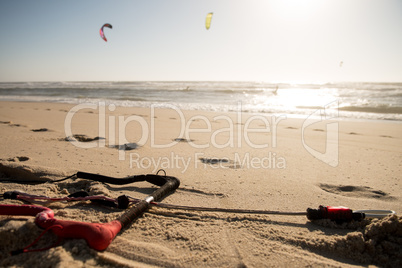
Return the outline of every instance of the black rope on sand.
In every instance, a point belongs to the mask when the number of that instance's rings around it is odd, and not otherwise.
[[[14,183],[29,184],[33,184],[50,183],[54,183],[64,181],[72,178],[77,175],[76,173],[74,174],[69,176],[58,180],[22,180],[12,180],[10,179],[0,180],[0,182],[9,182]]]
[[[72,178],[77,175],[75,174],[77,173],[74,174],[59,180],[57,180],[47,181],[52,183],[64,181]]]

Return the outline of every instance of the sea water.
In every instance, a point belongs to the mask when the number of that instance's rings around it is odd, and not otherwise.
[[[102,102],[119,106],[132,107],[149,107],[154,104],[169,107],[173,105],[179,109],[188,110],[199,110],[225,112],[232,112],[237,111],[266,114],[285,115],[292,117],[304,117],[323,109],[335,111],[339,118],[360,119],[389,120],[402,121],[402,83],[322,83],[302,84],[251,82],[208,82],[204,81],[174,82],[144,82],[137,81],[133,82],[34,82],[0,83],[0,100],[36,102],[87,103],[97,103]]]

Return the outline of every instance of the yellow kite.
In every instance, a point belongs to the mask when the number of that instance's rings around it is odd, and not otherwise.
[[[211,21],[213,13],[211,12],[207,14],[206,21],[205,25],[207,30],[210,28]]]

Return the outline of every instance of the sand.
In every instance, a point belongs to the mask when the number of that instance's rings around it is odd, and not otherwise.
[[[123,194],[142,199],[157,188],[144,182],[118,186],[77,179],[72,179],[56,183],[31,183],[37,181],[57,180],[81,171],[116,177],[155,173],[162,168],[168,175],[177,177],[181,182],[179,189],[164,199],[164,203],[180,205],[286,211],[304,211],[309,207],[317,209],[319,205],[344,206],[354,209],[387,209],[402,214],[402,167],[402,123],[389,121],[361,121],[328,119],[320,122],[294,118],[240,113],[217,113],[202,111],[181,111],[174,107],[132,108],[46,103],[0,102],[0,193],[17,190],[32,194],[62,197],[83,189],[94,195],[103,195],[114,198]],[[279,216],[187,211],[162,208],[152,208],[118,235],[104,252],[92,250],[83,239],[65,239],[58,245],[48,250],[11,256],[8,252],[28,246],[43,232],[30,216],[0,216],[0,266],[115,267],[274,267],[305,266],[320,267],[365,266],[370,265],[396,267],[402,265],[402,218],[397,216],[340,225],[327,220],[311,222],[304,216]],[[53,209],[57,219],[102,223],[112,221],[122,214],[123,210],[92,204],[88,202],[60,203],[41,204]],[[43,248],[53,244],[59,239],[51,232],[47,232],[33,248]],[[5,199],[0,204],[24,204],[20,201]]]

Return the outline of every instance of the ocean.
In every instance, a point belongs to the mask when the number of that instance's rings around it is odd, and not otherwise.
[[[323,108],[336,114],[339,119],[387,120],[402,121],[402,83],[371,83],[367,82],[355,83],[290,84],[286,83],[240,82],[207,82],[203,81],[175,82],[141,82],[30,82],[0,83],[0,100],[9,101],[76,103],[94,103],[103,102],[128,107],[149,107],[153,104],[164,105],[171,107],[173,105],[180,109],[187,110],[198,110],[227,112],[238,111],[263,114],[284,115],[291,117],[306,117]]]

